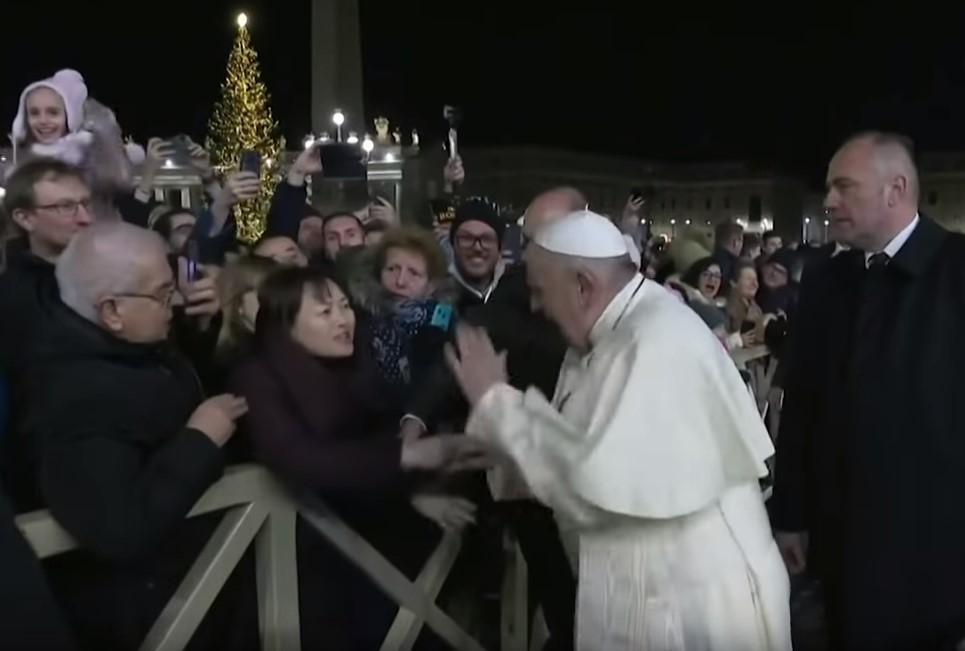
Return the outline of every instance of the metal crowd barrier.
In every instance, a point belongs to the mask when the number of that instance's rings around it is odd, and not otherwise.
[[[175,651],[186,646],[233,570],[252,541],[256,546],[256,570],[261,648],[266,651],[299,651],[300,643],[295,525],[298,514],[364,572],[400,607],[380,651],[406,651],[412,648],[423,626],[427,626],[454,648],[469,651],[482,651],[482,646],[434,603],[460,551],[460,536],[447,533],[413,582],[316,498],[297,504],[264,467],[250,465],[228,467],[223,478],[210,487],[187,516],[192,517],[226,509],[222,520],[140,646],[142,651]],[[515,542],[510,542],[503,596],[502,649],[506,651],[526,651],[529,646],[526,586],[526,566]],[[75,540],[45,511],[38,511],[17,516],[17,524],[41,560],[78,548]]]

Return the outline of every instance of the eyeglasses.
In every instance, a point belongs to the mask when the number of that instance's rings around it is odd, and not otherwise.
[[[92,200],[89,198],[77,201],[75,200],[66,200],[51,204],[37,205],[32,208],[36,211],[42,210],[56,213],[60,215],[69,217],[76,216],[79,208],[83,207],[85,211],[90,211],[92,204]]]
[[[459,247],[465,249],[471,249],[477,245],[483,249],[490,249],[498,247],[498,240],[495,235],[485,234],[480,236],[464,233],[456,235],[455,241]]]
[[[722,279],[722,274],[718,272],[703,271],[699,276],[710,279]]]
[[[115,298],[140,298],[150,300],[158,304],[162,307],[169,307],[172,303],[175,292],[174,288],[170,287],[166,287],[154,294],[136,293],[124,293],[114,294]]]

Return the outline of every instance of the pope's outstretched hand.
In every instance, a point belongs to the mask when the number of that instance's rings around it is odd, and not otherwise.
[[[483,329],[461,324],[457,329],[455,346],[447,344],[445,351],[446,359],[464,394],[471,405],[475,406],[492,387],[498,384],[507,382],[506,352],[497,353],[487,333]]]

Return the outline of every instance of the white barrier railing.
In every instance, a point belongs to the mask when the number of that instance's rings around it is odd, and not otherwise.
[[[380,650],[384,651],[411,650],[423,626],[428,625],[437,635],[458,650],[482,651],[482,647],[435,603],[462,545],[458,535],[447,534],[427,561],[416,580],[411,581],[318,499],[306,499],[302,505],[297,504],[264,467],[245,465],[228,468],[223,478],[208,489],[187,517],[226,510],[222,520],[140,646],[143,651],[173,651],[185,647],[249,545],[255,543],[261,648],[266,651],[299,651],[300,643],[295,527],[298,514],[377,584],[400,608]],[[503,597],[504,609],[502,649],[514,651],[527,650],[526,568],[515,544],[510,545],[514,555],[508,565]],[[17,524],[39,558],[46,558],[77,549],[76,541],[44,510],[18,516]]]

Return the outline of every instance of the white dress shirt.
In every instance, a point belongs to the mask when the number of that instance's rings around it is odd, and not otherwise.
[[[881,252],[887,255],[889,260],[894,258],[899,251],[909,238],[920,221],[919,213],[916,213],[914,219],[887,244]],[[870,264],[870,260],[873,255],[879,252],[865,252],[865,263],[866,269]]]

